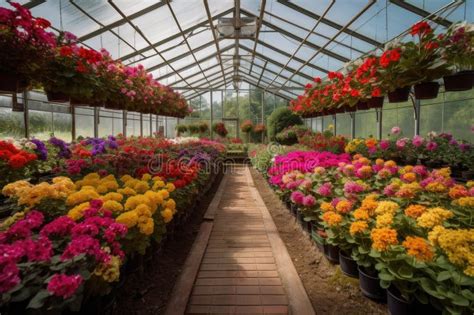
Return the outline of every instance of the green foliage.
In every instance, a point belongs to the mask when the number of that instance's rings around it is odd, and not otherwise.
[[[178,124],[176,127],[176,129],[178,133],[179,134],[187,132],[188,128],[186,125],[182,124]]]
[[[200,128],[198,124],[190,124],[188,127],[188,129],[191,135],[192,134],[196,134],[200,132]]]
[[[275,140],[277,134],[286,128],[295,125],[302,125],[303,123],[301,117],[293,113],[289,108],[285,107],[281,107],[274,110],[267,120],[268,132],[268,136],[271,141]]]

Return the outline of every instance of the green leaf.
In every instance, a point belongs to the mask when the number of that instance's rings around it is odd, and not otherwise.
[[[32,298],[27,306],[27,308],[39,309],[40,308],[44,305],[45,300],[51,295],[48,291],[43,289],[44,290],[41,290]]]
[[[379,278],[382,280],[387,281],[391,281],[395,279],[395,277],[394,276],[390,274],[385,272],[381,272],[380,274],[379,272]]]
[[[403,265],[398,268],[398,273],[401,277],[406,278],[408,279],[413,277],[413,270],[409,267],[405,265]]]
[[[436,279],[436,280],[440,282],[441,281],[447,280],[447,279],[451,278],[451,273],[448,271],[443,271],[439,273]]]

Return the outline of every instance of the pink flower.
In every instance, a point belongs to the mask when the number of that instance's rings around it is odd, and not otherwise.
[[[434,141],[429,141],[426,145],[426,149],[430,151],[434,151],[438,146]]]
[[[388,149],[390,146],[390,142],[387,140],[381,140],[379,144],[381,149],[384,150]]]
[[[416,165],[415,167],[414,165],[413,172],[422,177],[425,177],[428,173],[428,172],[424,166],[422,165]]]
[[[8,260],[0,257],[0,293],[4,293],[9,291],[15,287],[15,286],[21,282],[19,275],[19,270],[14,261]]]
[[[71,230],[76,224],[72,219],[67,216],[61,216],[51,222],[47,224],[41,229],[40,234],[40,235],[44,236],[49,237],[52,235],[54,236],[61,237],[65,236],[69,234]]]
[[[401,132],[401,131],[400,127],[396,126],[394,126],[393,128],[392,126],[391,132],[392,134],[397,135]]]
[[[65,299],[72,297],[83,282],[83,278],[79,275],[73,275],[69,276],[64,274],[55,274],[50,280],[47,286],[47,290],[51,293],[56,296],[62,297]]]
[[[396,141],[396,144],[397,148],[402,149],[406,146],[408,139],[409,138],[401,138]]]
[[[423,144],[424,140],[424,138],[418,135],[416,136],[412,139],[412,143],[415,147],[419,147]]]
[[[86,254],[94,257],[97,262],[106,262],[111,258],[108,254],[102,250],[99,240],[87,235],[81,235],[72,239],[70,243],[69,243],[61,256],[61,260],[65,261],[66,260],[71,259],[81,254]]]
[[[299,191],[293,191],[291,195],[291,200],[296,204],[302,204],[303,202],[303,198],[305,197],[303,193]]]
[[[355,182],[351,181],[344,183],[344,192],[347,194],[356,194],[361,192],[364,191],[364,187],[361,185]]]
[[[303,205],[307,207],[311,207],[315,205],[316,201],[314,197],[312,195],[308,195],[304,197],[302,201]]]
[[[332,184],[330,182],[326,182],[317,189],[317,193],[322,196],[326,197],[331,195],[332,193]]]

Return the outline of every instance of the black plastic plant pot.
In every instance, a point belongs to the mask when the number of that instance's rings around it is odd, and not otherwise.
[[[356,111],[357,110],[356,106],[353,106],[347,105],[343,107],[345,108],[344,109],[346,113],[351,113]]]
[[[9,92],[14,93],[12,92],[17,92],[18,88],[18,79],[16,76],[9,74],[4,73],[0,73],[0,91]]]
[[[46,91],[46,93],[48,101],[52,102],[56,102],[63,103],[69,102],[69,96],[63,93],[59,92]]]
[[[344,274],[350,277],[354,278],[358,278],[359,276],[358,266],[356,261],[351,258],[347,253],[341,250],[339,253],[339,262],[341,270]]]
[[[411,87],[409,86],[405,86],[407,87],[398,88],[393,91],[388,93],[388,98],[390,103],[395,103],[408,101],[410,90]]]
[[[474,82],[474,72],[472,69],[467,71],[462,71],[449,75],[443,77],[444,83],[445,91],[466,91],[472,89]]]
[[[398,290],[395,287],[391,286],[387,289],[387,304],[390,315],[413,315],[417,314],[416,312],[415,303],[408,301],[403,298]]]
[[[386,300],[387,297],[386,290],[380,286],[380,279],[379,279],[376,271],[370,272],[365,268],[361,266],[358,267],[359,273],[359,282],[360,288],[364,296],[365,296],[373,300],[381,302]]]
[[[368,100],[368,106],[371,108],[382,108],[383,106],[384,100],[384,96],[379,96],[381,97],[373,97]]]
[[[359,110],[365,110],[369,109],[369,106],[367,102],[360,101],[356,104],[356,108]]]
[[[420,100],[433,99],[437,97],[438,95],[439,90],[439,86],[440,86],[438,82],[423,82],[414,86],[415,98]]]
[[[327,259],[333,264],[339,264],[339,251],[340,251],[338,246],[334,246],[326,243],[324,252]]]

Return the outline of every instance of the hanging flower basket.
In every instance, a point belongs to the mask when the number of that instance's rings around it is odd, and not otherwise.
[[[461,71],[450,75],[443,76],[445,91],[465,91],[469,90],[473,87],[474,81],[474,70],[469,70],[465,71]]]
[[[388,93],[388,98],[390,103],[393,103],[404,102],[408,101],[410,91],[411,87],[409,86],[405,86],[407,87],[398,88],[393,91]]]
[[[345,112],[348,113],[355,112],[357,108],[355,107],[357,106],[353,106],[347,105],[344,107]]]
[[[437,97],[438,96],[439,86],[440,86],[438,82],[423,82],[415,85],[414,88],[415,95],[416,99],[424,100],[425,99],[433,99]]]
[[[94,106],[90,100],[84,99],[73,97],[71,97],[70,100],[70,104],[73,105],[85,105],[85,106],[89,105]]]
[[[357,109],[360,110],[365,110],[369,109],[369,107],[368,103],[363,101],[359,101],[356,105]]]
[[[13,93],[16,92],[21,92],[28,86],[28,82],[26,80],[22,80],[17,77],[17,76],[10,74],[0,73],[0,91],[9,92]]]
[[[384,96],[379,96],[381,97],[373,97],[368,100],[368,104],[369,108],[382,108],[383,106],[384,100]]]
[[[69,96],[63,93],[59,92],[46,91],[47,98],[49,102],[55,102],[64,103],[69,102],[70,99]]]

